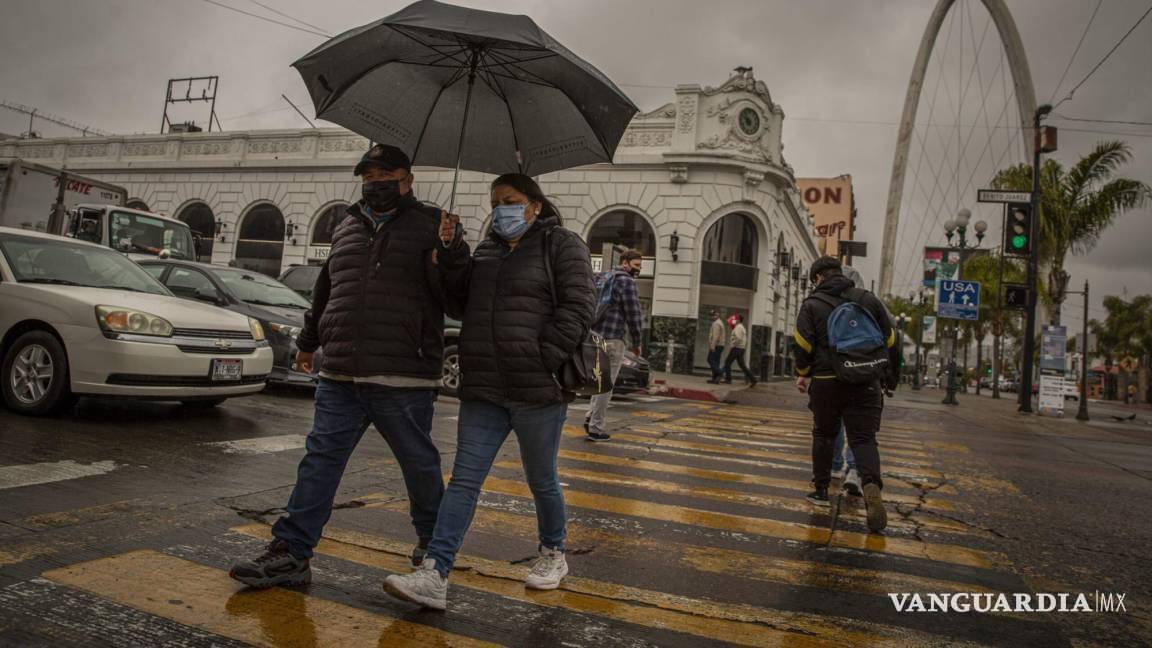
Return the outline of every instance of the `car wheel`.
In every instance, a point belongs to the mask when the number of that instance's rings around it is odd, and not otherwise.
[[[212,399],[192,400],[182,401],[182,405],[187,408],[194,409],[210,409],[218,406],[227,400],[226,398],[210,398]]]
[[[447,396],[454,397],[458,397],[460,388],[461,374],[460,370],[458,346],[453,345],[445,348],[443,357],[441,393]]]
[[[36,416],[49,415],[71,406],[76,401],[70,390],[67,356],[63,346],[56,337],[46,331],[31,331],[19,337],[6,353],[0,368],[3,398],[9,408],[21,414]]]

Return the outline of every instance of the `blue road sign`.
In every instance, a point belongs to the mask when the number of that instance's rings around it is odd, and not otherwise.
[[[937,316],[944,318],[973,321],[979,320],[979,302],[981,286],[979,282],[957,280],[941,279],[937,292]]]

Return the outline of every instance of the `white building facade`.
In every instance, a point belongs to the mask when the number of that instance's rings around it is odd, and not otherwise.
[[[646,260],[640,287],[645,304],[646,352],[655,369],[688,373],[706,366],[708,311],[743,314],[751,332],[750,360],[757,374],[783,374],[790,370],[787,354],[797,306],[806,284],[806,269],[817,255],[810,218],[797,192],[793,170],[783,159],[781,137],[784,115],[763,84],[745,69],[716,89],[685,84],[675,89],[675,101],[635,118],[620,143],[614,162],[546,174],[537,179],[561,212],[565,225],[588,240],[596,264],[604,247],[617,244],[640,249]],[[64,139],[0,141],[0,157],[25,159],[123,185],[131,197],[129,205],[178,217],[204,236],[203,260],[219,264],[231,263],[275,275],[291,264],[323,263],[331,230],[348,204],[359,199],[359,183],[351,170],[369,142],[343,129],[295,130],[146,135]],[[487,230],[489,175],[462,171],[454,209],[462,218],[473,243]],[[445,208],[449,202],[453,171],[418,166],[413,170],[417,197]]]

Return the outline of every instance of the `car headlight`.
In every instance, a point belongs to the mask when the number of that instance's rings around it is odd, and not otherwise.
[[[269,326],[272,331],[280,335],[293,340],[300,334],[302,328],[290,325],[271,322],[270,321]]]
[[[627,356],[622,357],[622,366],[631,368],[635,368],[639,366],[639,364],[635,358]]]
[[[126,308],[111,306],[97,306],[96,313],[98,324],[103,331],[163,337],[170,337],[174,331],[170,322],[160,317],[147,313]]]
[[[261,324],[257,319],[249,317],[249,323],[252,336],[255,341],[262,341],[266,339],[264,330]]]

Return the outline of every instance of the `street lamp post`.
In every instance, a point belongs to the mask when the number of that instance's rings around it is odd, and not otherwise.
[[[923,345],[923,337],[925,325],[925,304],[929,301],[931,293],[927,297],[924,289],[920,289],[917,293],[912,293],[910,300],[917,305],[917,311],[920,316],[920,324],[917,332],[915,354],[915,371],[913,377],[912,390],[920,390],[922,386],[922,376],[924,368],[926,353],[922,353]]]
[[[897,323],[901,332],[901,341],[905,335],[907,326],[911,320],[911,318],[907,313],[901,312],[897,318]],[[901,358],[903,354],[903,349],[901,349]]]
[[[979,246],[983,239],[987,230],[987,223],[982,220],[973,224],[976,240],[975,244],[971,244],[968,240],[966,234],[972,215],[970,210],[962,208],[958,212],[955,219],[950,219],[944,223],[945,232],[949,247],[960,251],[960,262],[958,272],[958,278],[962,278],[962,273],[966,250]],[[954,323],[951,328],[951,346],[947,368],[947,391],[942,403],[950,405],[959,405],[956,395],[959,387],[957,383],[956,348],[959,341],[959,323]],[[957,244],[953,245],[953,235],[957,236]]]
[[[1078,412],[1075,419],[1082,421],[1089,421],[1087,401],[1087,387],[1089,355],[1088,350],[1088,321],[1089,285],[1086,279],[1083,292],[1071,292],[1067,294],[1081,294],[1084,300],[1083,309],[1083,316],[1080,367],[1080,382]]]

